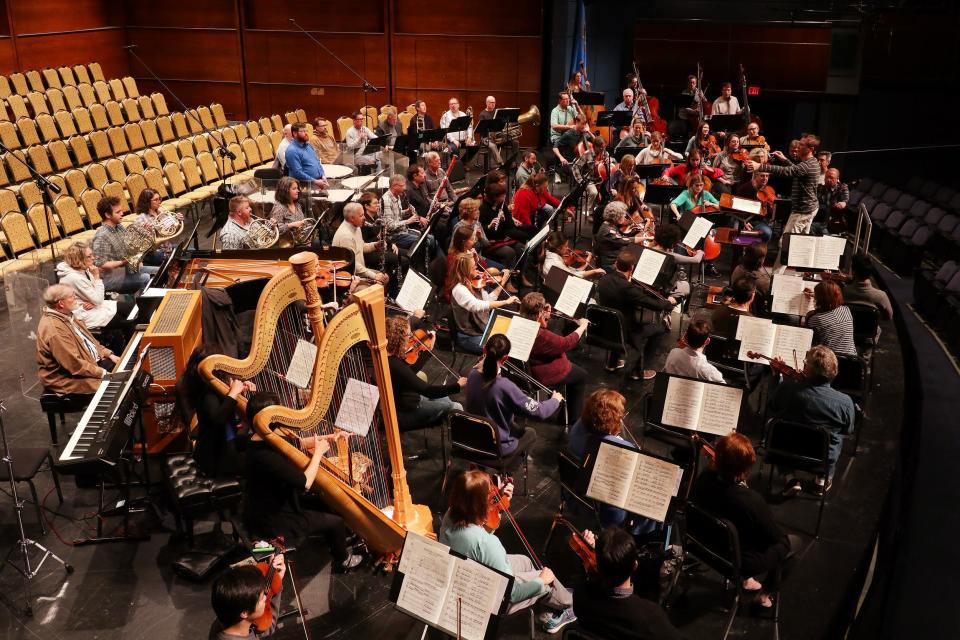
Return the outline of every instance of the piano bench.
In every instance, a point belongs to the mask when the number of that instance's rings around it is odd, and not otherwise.
[[[46,535],[46,531],[41,511],[41,503],[34,483],[34,479],[45,461],[52,477],[60,504],[64,503],[58,475],[54,467],[54,461],[49,449],[45,448],[9,448],[9,456],[12,460],[13,478],[15,482],[26,482],[29,486],[42,534]],[[0,467],[0,482],[9,482],[8,466],[3,463]]]
[[[41,408],[47,415],[52,444],[58,446],[56,415],[59,414],[61,426],[65,426],[65,414],[85,411],[92,398],[92,394],[59,394],[45,388],[40,399]]]

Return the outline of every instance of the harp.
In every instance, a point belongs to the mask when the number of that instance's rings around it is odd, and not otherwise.
[[[220,394],[227,394],[227,377],[254,381],[258,390],[278,393],[283,404],[270,406],[258,413],[253,427],[264,439],[302,469],[311,459],[284,435],[331,436],[331,449],[324,457],[313,487],[366,543],[368,547],[387,561],[393,561],[401,548],[407,529],[432,537],[432,516],[428,507],[413,504],[406,479],[386,351],[383,287],[373,286],[355,295],[356,301],[341,310],[325,325],[315,279],[318,261],[316,254],[304,252],[289,257],[290,266],[272,277],[259,297],[250,353],[242,360],[214,354],[200,363],[201,374]],[[365,434],[354,428],[351,434],[341,425],[358,423],[356,396],[351,390],[361,386],[371,394],[374,384],[380,398]],[[292,384],[291,363],[304,361],[297,349],[310,354],[310,343],[316,346],[308,382],[302,387]],[[237,405],[246,410],[246,398],[239,396]]]

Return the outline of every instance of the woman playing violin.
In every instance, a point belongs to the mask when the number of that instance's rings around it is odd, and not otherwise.
[[[544,278],[555,267],[582,278],[601,276],[606,272],[602,269],[593,267],[593,254],[588,251],[581,251],[572,249],[562,231],[553,231],[547,237],[543,245],[541,261],[541,273]]]
[[[740,197],[758,200],[762,203],[759,216],[752,216],[744,224],[739,217],[730,215],[729,225],[738,230],[743,223],[747,230],[754,230],[760,232],[764,240],[764,244],[769,243],[773,233],[771,226],[768,221],[772,221],[775,207],[776,197],[774,190],[769,184],[769,172],[754,171],[750,180],[739,187],[735,193]]]
[[[654,132],[651,136],[650,145],[639,153],[636,159],[637,163],[642,165],[659,164],[665,164],[670,165],[675,161],[683,161],[683,155],[664,147],[664,141],[663,134],[659,132]]]
[[[477,264],[472,255],[464,253],[457,256],[452,268],[451,310],[456,330],[454,337],[457,347],[468,353],[481,355],[481,341],[491,310],[520,302],[518,298],[512,295],[504,299],[498,299],[498,294],[502,292],[498,286],[494,293],[488,292],[484,287],[487,283],[484,276],[477,269]],[[509,278],[510,272],[506,270],[500,276],[501,287]]]
[[[609,273],[612,269],[618,253],[623,249],[635,244],[641,244],[644,240],[643,234],[630,235],[623,233],[632,222],[628,212],[627,204],[617,201],[612,201],[604,208],[602,224],[594,239],[594,249],[597,266],[604,269]]]
[[[492,496],[503,495],[511,498],[513,491],[512,483],[497,491],[492,485],[489,473],[478,470],[470,470],[455,479],[451,487],[448,508],[442,520],[439,536],[439,541],[467,557],[516,578],[510,596],[510,613],[529,607],[542,599],[547,607],[568,618],[564,624],[575,619],[572,613],[572,594],[556,578],[548,567],[538,569],[531,558],[523,555],[507,554],[496,534],[485,527]]]
[[[703,156],[699,150],[694,149],[689,155],[685,163],[673,166],[665,170],[663,174],[664,177],[673,179],[678,184],[686,184],[686,180],[689,175],[701,175],[712,180],[720,177],[724,174],[721,170],[705,165],[702,160]]]
[[[704,122],[699,126],[697,134],[689,139],[685,152],[685,155],[689,156],[691,152],[695,149],[699,150],[704,157],[710,160],[720,152],[720,148],[714,135],[710,133],[710,127],[708,123]]]
[[[744,168],[743,163],[747,158],[747,153],[740,149],[740,138],[735,134],[731,134],[728,138],[724,150],[717,155],[713,163],[714,167],[721,170],[723,174],[715,181],[713,192],[715,196],[723,193],[731,193],[736,191],[743,178]]]
[[[698,214],[719,211],[719,202],[712,194],[705,190],[705,181],[703,175],[693,174],[686,179],[687,189],[671,201],[670,207],[678,221],[684,213],[691,211]]]
[[[454,266],[458,257],[462,255],[469,255],[477,264],[482,271],[493,270],[487,260],[478,254],[475,248],[476,240],[476,230],[467,226],[461,226],[454,231],[451,247],[447,255],[447,261],[446,276],[443,295],[449,303],[451,290],[455,284],[454,277]]]

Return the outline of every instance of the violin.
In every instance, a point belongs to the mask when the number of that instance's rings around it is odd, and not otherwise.
[[[318,288],[325,288],[335,283],[337,287],[349,287],[352,281],[353,277],[348,271],[335,271],[337,272],[323,270],[318,272],[315,278]]]
[[[701,134],[697,138],[697,145],[704,154],[708,157],[712,157],[720,153],[720,148],[716,141],[714,134],[708,134],[705,139]]]
[[[266,580],[267,586],[266,592],[267,604],[262,615],[252,621],[258,633],[264,633],[269,630],[273,623],[272,609],[269,604],[273,597],[281,591],[282,587],[282,577],[277,573],[273,564],[273,558],[277,555],[283,555],[284,551],[282,540],[274,540],[270,542],[276,551],[270,554],[264,559],[258,561],[256,566],[264,575]]]
[[[498,485],[499,481],[502,480],[504,485],[512,483],[512,478],[508,476],[500,478],[496,476],[491,476],[491,482],[487,512],[484,525],[487,530],[492,532],[497,529],[501,524],[503,512],[509,510],[510,506],[510,498],[502,493]]]
[[[730,158],[738,162],[742,162],[746,161],[749,157],[747,150],[739,149],[729,154]]]
[[[403,360],[411,365],[415,364],[423,352],[432,351],[436,341],[436,333],[420,328],[413,331],[404,348]]]
[[[842,284],[852,281],[852,276],[841,272],[824,271],[820,272],[814,272],[808,273],[803,276],[803,279],[808,281],[821,280],[830,280]]]
[[[591,255],[589,251],[581,249],[571,249],[560,255],[562,258],[565,265],[577,269],[582,269],[589,265]]]
[[[756,198],[763,203],[762,212],[764,217],[768,215],[775,203],[777,198],[776,194],[773,188],[768,185],[757,191]]]
[[[597,563],[596,552],[593,546],[589,544],[583,534],[565,518],[562,516],[556,516],[554,520],[554,524],[561,524],[565,526],[570,530],[571,534],[568,540],[568,545],[580,558],[583,564],[584,570],[588,573],[597,573]]]
[[[805,380],[805,374],[801,371],[790,366],[780,358],[774,358],[752,351],[748,351],[747,356],[752,359],[763,359],[768,361],[771,368],[774,372],[783,376],[783,377],[801,381]]]

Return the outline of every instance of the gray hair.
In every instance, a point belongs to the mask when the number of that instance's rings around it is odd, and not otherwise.
[[[834,352],[829,348],[822,345],[812,347],[806,354],[805,359],[805,371],[821,378],[828,383],[835,378],[838,372],[838,361]]]
[[[427,163],[435,159],[439,159],[440,157],[438,152],[434,151],[430,151],[422,155],[424,159]]]
[[[615,223],[622,217],[627,215],[629,211],[628,207],[625,202],[616,201],[612,201],[604,207],[603,216],[603,222]]]
[[[628,93],[632,96],[631,97],[635,94],[634,93],[632,89],[628,87],[623,90],[622,95],[625,97]]]
[[[51,308],[55,308],[58,302],[68,297],[76,292],[73,286],[68,284],[52,284],[44,292],[43,297],[44,303]]]
[[[358,212],[362,214],[363,212],[363,206],[356,202],[350,202],[345,205],[343,210],[343,214],[344,218],[353,215]]]
[[[395,174],[389,178],[389,184],[391,187],[397,184],[406,184],[406,177],[402,174]]]

